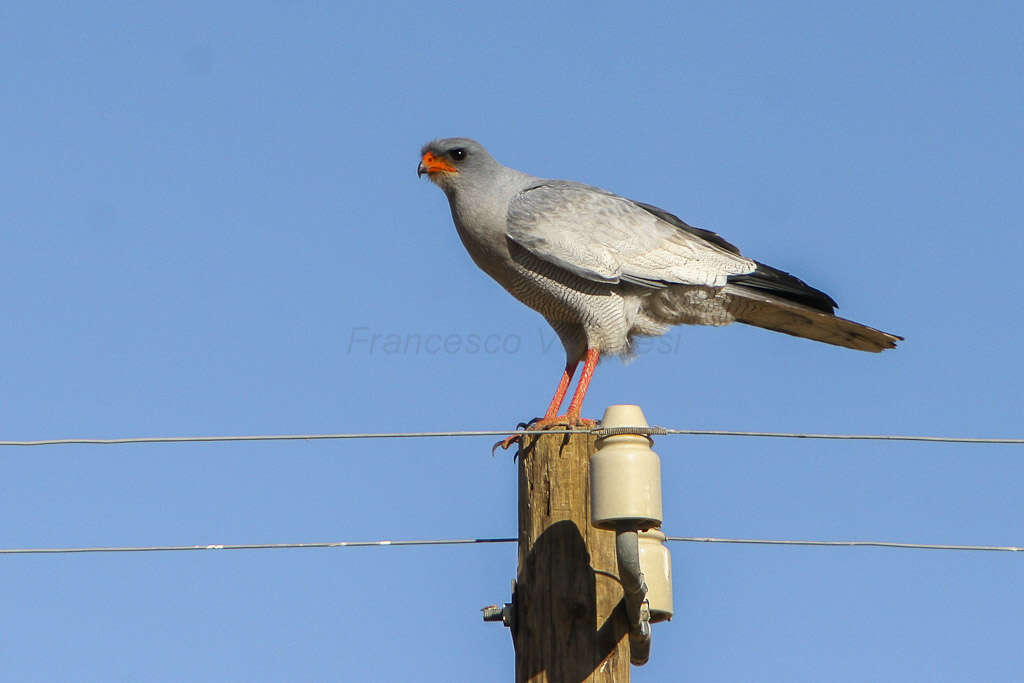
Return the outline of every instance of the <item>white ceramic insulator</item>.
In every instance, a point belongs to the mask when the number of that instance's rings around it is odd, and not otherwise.
[[[601,438],[597,445],[597,451],[590,459],[592,522],[595,526],[614,529],[626,524],[635,529],[646,529],[660,525],[662,520],[660,458],[650,447],[651,441],[643,432],[649,426],[640,407],[632,405],[613,405],[606,410],[602,423],[602,428],[613,429],[636,427],[640,434],[618,434]]]
[[[652,623],[670,620],[674,614],[672,584],[671,555],[665,543],[666,536],[658,528],[638,532],[640,564],[648,590],[647,595]]]

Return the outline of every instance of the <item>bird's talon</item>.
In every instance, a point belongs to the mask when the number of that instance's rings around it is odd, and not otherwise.
[[[521,444],[522,434],[511,435],[495,443],[492,447],[492,457],[499,447],[504,450],[510,448],[513,443],[517,443]]]

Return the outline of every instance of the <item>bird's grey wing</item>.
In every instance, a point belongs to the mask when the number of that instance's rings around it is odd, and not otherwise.
[[[709,286],[725,286],[728,276],[754,272],[755,262],[687,231],[682,230],[630,200],[590,186],[563,181],[544,181],[519,192],[510,203],[507,214],[507,237],[539,258],[589,280],[616,283],[622,281],[656,287],[674,284]]]

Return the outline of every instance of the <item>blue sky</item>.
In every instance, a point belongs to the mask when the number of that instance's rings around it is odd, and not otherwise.
[[[865,355],[750,328],[677,328],[627,366],[615,360],[600,365],[583,413],[596,417],[611,403],[638,403],[653,423],[676,428],[1021,436],[1021,229],[1024,134],[1024,13],[1017,3],[660,3],[492,4],[271,2],[174,5],[7,3],[0,11],[3,315],[0,438],[504,429],[544,411],[561,368],[562,352],[544,323],[476,269],[457,240],[442,193],[414,175],[420,145],[438,136],[475,136],[501,161],[534,174],[582,180],[664,208],[832,294],[845,316],[907,337],[897,351]],[[479,607],[506,599],[516,560],[515,545],[488,546],[2,557],[0,561],[0,666],[10,680],[512,680],[513,652],[507,631],[480,621]],[[237,543],[514,536],[516,468],[485,439],[54,447],[0,450],[0,547]],[[677,618],[655,628],[651,663],[632,672],[637,681],[1010,680],[1021,672],[1022,558],[1015,554],[692,545],[672,544]],[[1021,447],[661,437],[666,533],[687,536],[895,540],[934,543],[1024,545]],[[390,351],[363,338],[454,338],[450,346]]]

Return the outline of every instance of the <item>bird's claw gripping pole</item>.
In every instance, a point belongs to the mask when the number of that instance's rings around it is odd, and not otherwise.
[[[544,416],[533,420],[525,424],[521,423],[517,428],[523,427],[527,430],[538,430],[563,425],[569,428],[581,426],[595,427],[598,422],[581,417],[582,405],[600,356],[600,351],[594,347],[586,351],[584,358],[584,366],[566,414],[560,416],[556,415],[566,395],[579,361],[567,362],[554,396]],[[514,443],[521,443],[522,434],[513,434],[492,446],[492,456],[498,448],[507,449]]]

